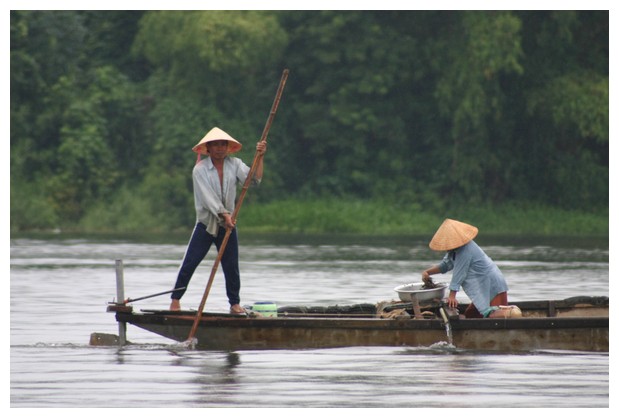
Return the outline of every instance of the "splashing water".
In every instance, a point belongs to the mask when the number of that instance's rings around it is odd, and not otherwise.
[[[446,323],[445,321],[445,328],[449,344],[453,346],[453,339],[451,327],[451,325],[448,320]]]
[[[194,337],[194,338],[186,340],[182,342],[178,342],[170,345],[174,348],[181,350],[193,350],[197,347],[198,339]]]
[[[453,337],[450,323],[447,315],[444,308],[440,306],[440,313],[444,321],[445,327],[446,332],[449,344],[453,346]]]

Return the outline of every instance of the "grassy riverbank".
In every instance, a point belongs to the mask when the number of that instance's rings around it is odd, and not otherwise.
[[[452,218],[475,225],[487,236],[559,236],[604,237],[609,235],[609,221],[608,210],[595,212],[583,212],[536,205],[510,204],[498,206],[463,206],[454,210],[435,210],[416,204],[406,204],[388,205],[383,202],[340,199],[318,199],[303,201],[292,199],[268,203],[245,202],[239,215],[238,226],[244,233],[311,234],[340,234],[378,236],[409,235],[431,236],[446,217]],[[166,225],[166,219],[149,207],[128,207],[120,210],[113,205],[89,215],[80,223],[65,225],[54,230],[66,233],[174,233],[178,232],[184,236],[192,226],[190,221],[181,227]],[[30,230],[20,229],[19,233],[37,232]],[[188,218],[194,217],[191,211]]]
[[[330,199],[303,202],[292,200],[259,205],[255,204],[244,206],[238,222],[246,232],[334,233],[381,235],[432,235],[443,220],[447,217],[473,224],[489,235],[590,236],[607,236],[609,232],[609,222],[608,211],[601,213],[589,213],[537,206],[513,205],[470,207],[439,213],[431,211],[414,204],[391,206],[371,201],[354,201]]]

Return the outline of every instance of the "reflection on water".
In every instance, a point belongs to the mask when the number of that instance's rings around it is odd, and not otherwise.
[[[116,296],[114,260],[124,260],[125,296],[135,298],[172,288],[185,247],[185,240],[139,242],[85,238],[51,239],[11,239],[11,406],[16,407],[201,407],[499,407],[608,407],[608,353],[543,352],[518,354],[471,352],[449,345],[446,331],[445,343],[427,347],[360,347],[322,350],[213,352],[195,350],[130,326],[127,335],[132,344],[122,348],[88,346],[91,332],[119,333],[112,314],[106,313],[106,304]],[[241,237],[242,304],[266,300],[282,305],[296,304],[317,305],[372,303],[396,298],[395,286],[420,280],[421,271],[442,258],[428,249],[426,240],[413,238],[271,237]],[[489,242],[480,244],[502,269],[510,285],[510,300],[557,299],[582,295],[601,296],[609,293],[608,241],[578,243],[571,239],[568,245],[546,242]],[[211,253],[197,271],[182,302],[187,309],[198,307],[215,255]],[[206,310],[228,310],[222,276],[219,271],[207,302]],[[167,295],[134,303],[137,309],[164,308],[170,303]],[[462,302],[468,301],[464,294],[458,295]]]

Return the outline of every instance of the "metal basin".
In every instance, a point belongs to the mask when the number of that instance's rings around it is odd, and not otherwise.
[[[448,286],[446,283],[436,283],[436,287],[432,289],[422,289],[424,284],[422,281],[418,283],[412,283],[399,286],[394,289],[398,294],[401,301],[412,301],[411,295],[416,295],[419,302],[424,302],[431,301],[435,299],[443,299],[445,296],[446,290]]]

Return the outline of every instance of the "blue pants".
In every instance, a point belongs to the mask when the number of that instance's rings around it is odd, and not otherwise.
[[[215,237],[208,233],[204,224],[199,221],[195,227],[178,274],[177,280],[174,288],[187,287],[195,270],[207,254],[213,242],[219,251],[225,235],[226,229],[222,227],[218,228],[218,235]],[[224,273],[226,285],[226,290],[230,306],[240,303],[240,275],[238,259],[238,242],[236,228],[231,231],[230,236],[221,260],[221,266]],[[171,298],[176,299],[180,299],[187,289],[172,292]]]

